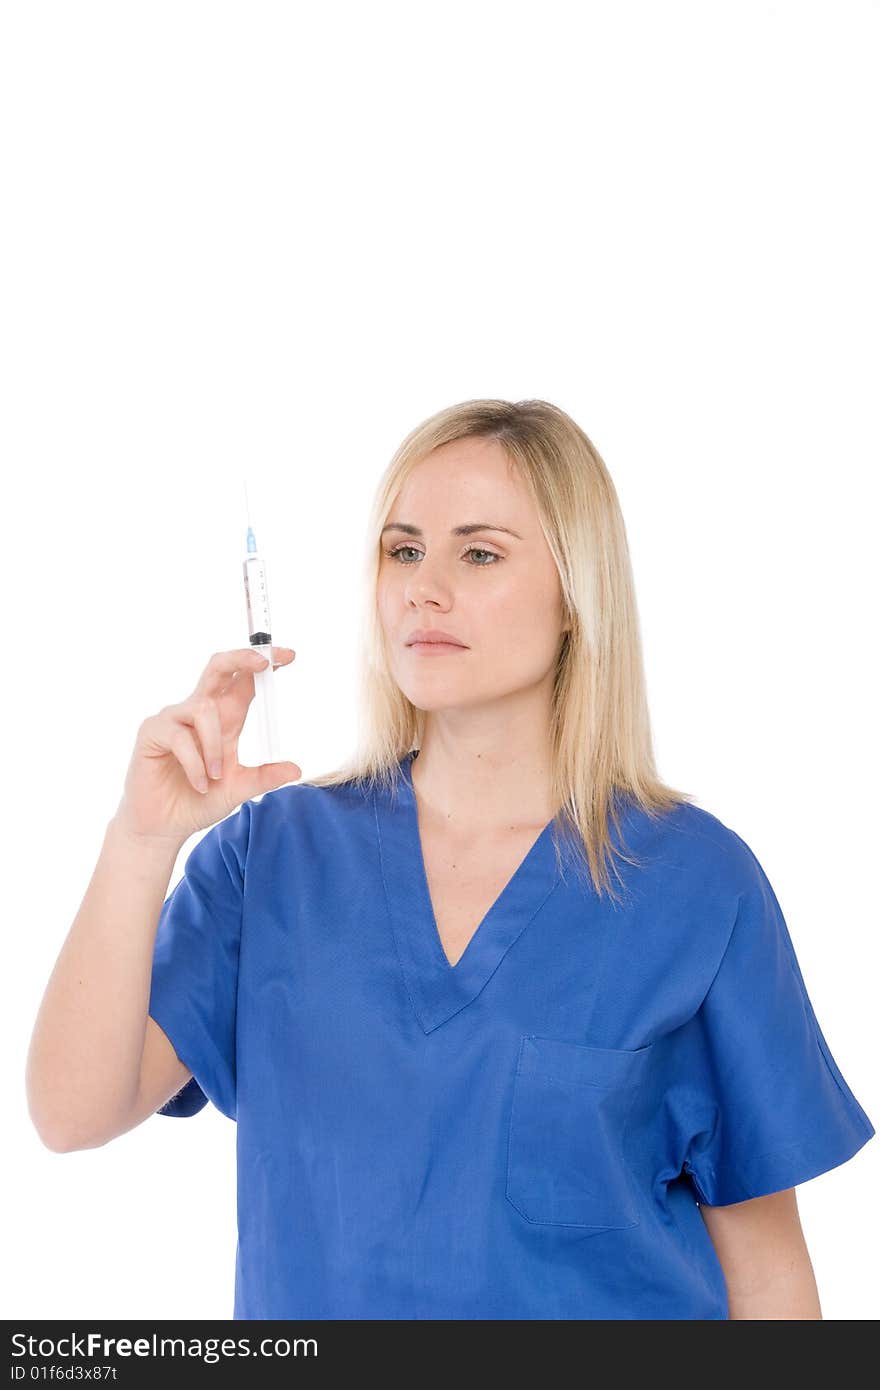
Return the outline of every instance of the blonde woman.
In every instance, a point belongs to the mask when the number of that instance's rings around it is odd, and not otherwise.
[[[851,1158],[874,1133],[820,1032],[777,899],[759,861],[733,829],[660,780],[654,765],[629,550],[614,485],[589,438],[564,412],[543,401],[474,400],[440,412],[406,437],[381,482],[368,529],[360,746],[350,765],[307,783],[294,763],[242,768],[236,754],[258,660],[250,650],[214,655],[190,698],[145,720],[93,880],[46,991],[28,1059],[30,1110],[45,1143],[62,1150],[99,1146],[154,1114],[193,1116],[209,1101],[238,1124],[239,1216],[234,1317],[241,1319],[820,1319],[818,1296],[796,1209],[795,1186]],[[177,853],[190,834],[209,828],[187,858],[184,877],[163,903]],[[127,949],[108,949],[125,921]]]

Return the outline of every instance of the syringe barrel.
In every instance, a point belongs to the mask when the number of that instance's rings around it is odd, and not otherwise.
[[[252,645],[258,646],[271,643],[271,626],[266,569],[263,560],[256,554],[251,554],[243,562],[243,568],[248,624],[249,639]]]
[[[255,692],[260,728],[260,736],[263,753],[263,762],[273,763],[280,760],[280,752],[271,646],[258,649],[269,658],[270,665],[255,673]]]
[[[259,722],[263,762],[277,762],[280,758],[274,681],[273,660],[267,578],[265,565],[255,550],[249,552],[243,563],[243,568],[248,624],[249,639],[252,647],[268,659],[269,665],[255,673],[255,700]],[[253,538],[249,530],[249,546]]]

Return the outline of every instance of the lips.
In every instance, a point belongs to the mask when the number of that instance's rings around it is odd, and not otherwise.
[[[441,644],[449,644],[461,647],[467,646],[453,635],[438,629],[431,630],[417,630],[409,635],[406,641],[407,647],[416,643]]]

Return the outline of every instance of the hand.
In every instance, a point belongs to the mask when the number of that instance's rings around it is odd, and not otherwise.
[[[192,834],[222,820],[244,801],[302,777],[301,769],[292,762],[267,763],[257,767],[241,766],[237,756],[239,739],[255,689],[254,674],[269,664],[256,648],[251,647],[213,654],[192,693],[184,702],[167,706],[141,723],[125,781],[123,795],[114,818],[132,836],[146,840],[183,843]],[[273,647],[274,669],[291,663],[296,654],[292,649]]]

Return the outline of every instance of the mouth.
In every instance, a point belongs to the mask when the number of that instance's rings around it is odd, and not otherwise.
[[[421,653],[460,652],[467,650],[461,643],[432,640],[430,641],[418,641],[407,643],[407,648],[412,651]]]
[[[467,650],[466,645],[452,634],[439,629],[414,630],[405,642],[406,646],[415,649],[424,650],[433,647],[456,650]]]

